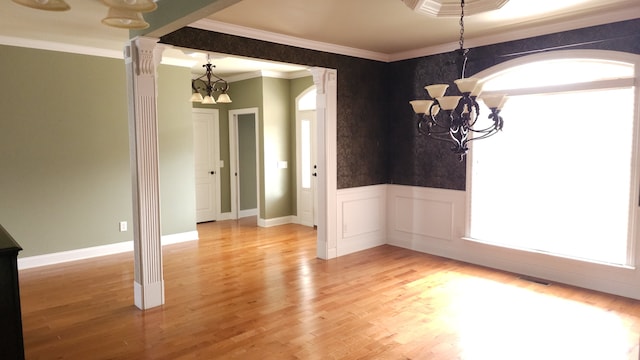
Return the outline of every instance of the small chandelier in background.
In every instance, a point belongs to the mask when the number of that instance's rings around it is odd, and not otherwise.
[[[200,102],[203,104],[230,103],[232,102],[227,92],[229,89],[229,85],[227,81],[218,76],[213,73],[214,64],[213,66],[207,56],[207,64],[202,65],[206,71],[203,75],[197,78],[193,79],[191,84],[192,90],[191,102]],[[220,92],[217,101],[213,98],[214,92]],[[201,92],[205,93],[204,98],[201,93]]]
[[[468,49],[464,49],[464,11],[465,1],[461,0],[461,5],[459,50],[461,58],[461,78],[454,81],[458,89],[459,95],[444,96],[450,85],[446,84],[437,84],[425,86],[431,100],[416,100],[410,101],[414,111],[420,118],[417,123],[419,132],[434,139],[451,143],[451,150],[463,161],[468,149],[468,143],[473,140],[483,139],[491,136],[503,129],[503,121],[500,112],[506,100],[506,95],[499,95],[483,96],[481,99],[490,110],[488,117],[493,123],[483,128],[477,128],[477,121],[480,114],[480,108],[476,101],[482,90],[482,85],[477,78],[465,78],[465,71]]]
[[[108,6],[108,14],[101,22],[106,25],[119,28],[130,29],[144,29],[150,26],[143,18],[142,13],[150,12],[157,9],[157,5],[155,1],[149,0],[101,0],[104,5]],[[71,9],[71,6],[67,4],[64,0],[11,0],[14,2],[21,5],[41,10],[54,11],[66,11]]]

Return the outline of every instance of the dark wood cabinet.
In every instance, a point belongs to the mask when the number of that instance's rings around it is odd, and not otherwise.
[[[5,359],[9,360],[18,359],[24,359],[24,351],[19,289],[17,263],[17,255],[22,249],[5,229],[0,224],[0,359]]]

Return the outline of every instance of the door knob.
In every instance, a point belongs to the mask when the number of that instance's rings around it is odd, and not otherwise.
[[[317,176],[317,172],[315,172],[311,174],[314,176]]]
[[[210,171],[210,174],[213,175],[215,174],[215,171]]]

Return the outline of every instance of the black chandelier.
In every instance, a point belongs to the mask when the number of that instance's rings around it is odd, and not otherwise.
[[[197,78],[193,79],[191,84],[192,90],[191,102],[200,102],[203,104],[230,103],[232,102],[227,92],[229,89],[229,85],[227,81],[212,73],[216,65],[212,65],[208,57],[207,59],[207,63],[203,65],[206,71],[203,75]],[[220,92],[217,101],[215,100],[213,96],[215,92]],[[202,93],[206,94],[203,98]]]
[[[491,136],[503,129],[503,119],[499,114],[507,98],[505,95],[498,95],[482,96],[481,99],[490,110],[488,117],[493,123],[481,128],[475,127],[480,113],[480,107],[476,101],[482,90],[482,85],[477,78],[465,78],[465,71],[468,49],[464,49],[464,11],[465,1],[461,0],[461,5],[459,49],[461,78],[454,81],[460,94],[444,96],[450,85],[446,84],[437,84],[425,86],[431,100],[414,100],[410,102],[416,114],[420,115],[417,125],[419,133],[441,141],[450,142],[452,151],[463,161],[468,149],[468,143],[473,140],[483,139]]]

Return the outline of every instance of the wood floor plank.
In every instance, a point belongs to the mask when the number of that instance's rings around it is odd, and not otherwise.
[[[133,306],[133,260],[131,254],[121,254],[64,264],[20,271],[25,348],[27,359],[387,359],[481,360],[519,359],[568,359],[621,360],[638,359],[638,340],[640,332],[640,302],[634,300],[558,284],[547,286],[521,280],[515,275],[390,246],[383,246],[327,261],[315,259],[315,229],[297,225],[257,228],[252,218],[240,221],[227,221],[197,225],[200,241],[164,246],[165,306],[142,312]]]

